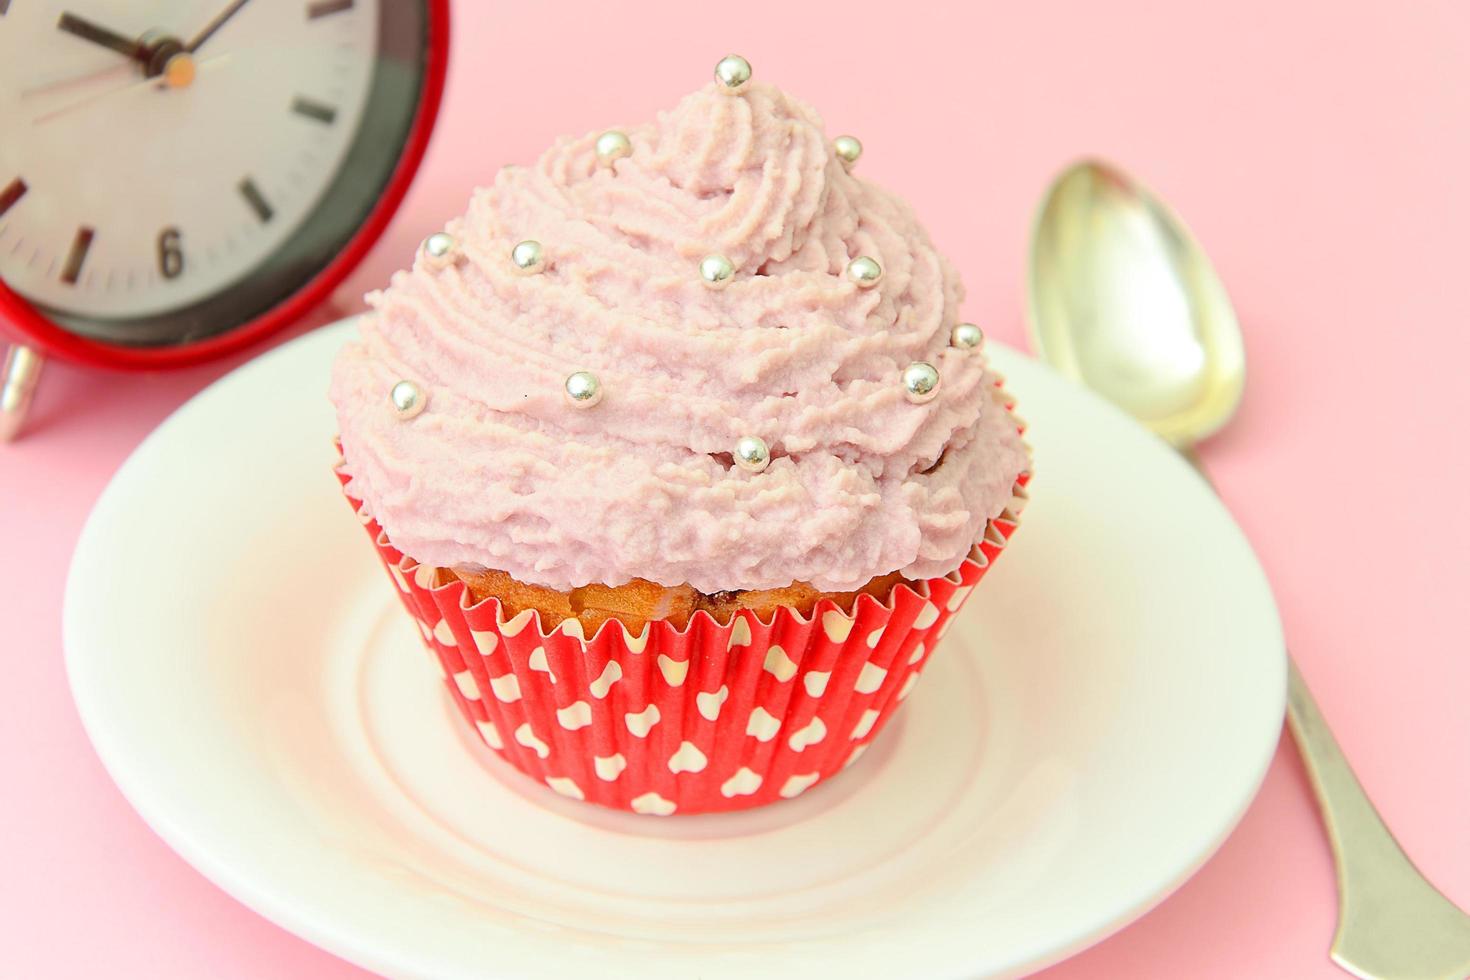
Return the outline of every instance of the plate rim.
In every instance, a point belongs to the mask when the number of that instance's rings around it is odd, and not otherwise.
[[[82,726],[108,775],[130,805],[167,845],[214,885],[272,923],[350,963],[387,975],[420,976],[423,967],[409,961],[413,953],[383,936],[378,943],[365,943],[350,930],[333,927],[331,915],[313,915],[310,905],[239,872],[228,859],[217,854],[161,801],[149,798],[142,780],[136,777],[106,714],[106,691],[99,691],[86,669],[87,654],[75,643],[79,557],[90,547],[98,517],[126,473],[199,402],[245,375],[268,371],[273,364],[296,355],[311,344],[341,343],[359,316],[350,316],[284,343],[221,376],[178,407],[132,450],[94,503],[79,534],[65,580],[62,608],[62,634],[65,671]],[[1096,921],[1070,929],[1053,947],[1021,957],[1001,975],[1032,973],[1070,958],[1138,920],[1171,896],[1217,854],[1258,796],[1279,744],[1286,706],[1287,654],[1279,613],[1263,569],[1240,526],[1222,506],[1223,513],[1250,554],[1266,586],[1279,678],[1261,697],[1269,698],[1270,738],[1262,737],[1249,768],[1255,775],[1232,813],[1226,814],[1213,838],[1200,850],[1193,861],[1135,903],[1095,917]],[[1135,428],[1137,424],[1101,397],[1071,385],[1049,368],[1022,352],[992,340],[987,345],[1002,352],[1001,361],[1020,359],[1072,389],[1104,412],[1116,415]]]

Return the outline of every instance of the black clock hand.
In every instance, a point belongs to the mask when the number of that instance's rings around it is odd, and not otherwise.
[[[246,4],[249,0],[234,0],[198,33],[184,48],[184,52],[193,53],[217,31]]]
[[[63,13],[60,17],[57,25],[59,29],[87,41],[111,49],[137,62],[146,63],[150,55],[149,48],[136,39],[130,38],[107,29],[69,13]]]

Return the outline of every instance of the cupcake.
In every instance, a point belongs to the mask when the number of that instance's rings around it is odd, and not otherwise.
[[[829,141],[815,111],[776,88],[753,80],[743,58],[724,58],[713,81],[649,124],[561,140],[530,167],[507,167],[472,197],[467,213],[425,240],[410,270],[395,274],[334,366],[330,392],[341,424],[339,477],[468,723],[512,766],[565,796],[640,813],[667,815],[737,809],[795,797],[854,762],[910,692],[949,622],[1016,528],[1030,459],[977,327],[961,321],[961,281],[902,201],[856,175],[860,145],[848,136]]]

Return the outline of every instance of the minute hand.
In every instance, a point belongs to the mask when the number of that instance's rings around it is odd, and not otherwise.
[[[227,7],[218,14],[185,46],[184,51],[193,53],[227,22],[232,17],[250,0],[234,0]]]

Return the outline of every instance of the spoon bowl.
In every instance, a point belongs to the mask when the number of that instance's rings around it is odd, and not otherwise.
[[[1071,166],[1053,182],[1040,207],[1033,231],[1028,302],[1034,340],[1042,357],[1068,376],[1103,394],[1177,447],[1184,447],[1213,433],[1229,421],[1241,399],[1246,375],[1240,329],[1231,302],[1207,257],[1174,213],[1120,170],[1091,159]]]

